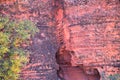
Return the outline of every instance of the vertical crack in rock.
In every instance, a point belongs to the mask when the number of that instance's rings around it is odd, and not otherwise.
[[[28,48],[32,53],[30,56],[30,60],[28,64],[22,69],[21,75],[21,79],[24,80],[59,80],[58,76],[63,80],[101,80],[110,80],[106,77],[116,74],[120,73],[120,53],[119,55],[120,49],[120,1],[118,0],[16,0],[18,1],[16,4],[15,0],[10,0],[10,2],[6,3],[2,0],[4,4],[0,4],[0,14],[6,15],[11,17],[13,19],[29,19],[36,23],[37,23],[38,28],[40,29],[40,33],[38,33],[32,38],[33,40],[33,44]],[[57,64],[58,63],[59,65],[59,69],[57,73],[58,66],[57,68]],[[59,51],[58,49],[59,46]]]
[[[115,65],[119,65],[119,62],[115,61],[120,58],[119,53],[119,47],[120,49],[119,43],[117,44],[113,44],[114,40],[116,42],[120,38],[119,33],[119,32],[115,26],[119,26],[120,20],[119,15],[119,0],[108,0],[110,1],[109,5],[106,1],[102,1],[96,0],[98,1],[82,0],[64,0],[60,1],[58,0],[56,6],[57,8],[55,14],[56,12],[56,24],[57,30],[58,40],[60,44],[60,49],[57,54],[58,58],[58,63],[60,67],[59,75],[64,79],[67,80],[89,80],[87,79],[94,80],[100,80],[100,75],[102,80],[109,80],[107,76],[114,74],[119,73],[119,71],[118,67],[114,67]],[[73,77],[70,76],[75,74],[80,76],[78,77],[79,76]],[[80,74],[77,69],[79,69],[79,71],[84,71]],[[113,56],[117,59],[116,60],[112,58]],[[70,67],[62,67],[66,65]],[[112,67],[115,70],[111,70]],[[72,67],[71,70],[68,68]],[[116,38],[116,41],[114,39]],[[83,65],[82,67],[80,66]],[[84,75],[83,77],[81,76]]]
[[[65,9],[64,4],[65,4],[64,0],[55,0],[55,12],[56,26],[57,31],[56,32],[59,44],[60,44],[60,48],[58,52],[56,54],[57,63],[59,64],[58,76],[62,79],[60,80],[89,80],[87,79],[92,80],[99,80],[100,78],[99,73],[96,69],[97,73],[92,75],[91,77],[91,75],[87,75],[83,68],[83,65],[82,67],[80,66],[75,66],[75,67],[71,65],[71,56],[72,58],[71,53],[72,51],[68,49],[70,49],[70,45],[72,44],[69,44],[70,40],[69,42],[70,38],[70,29],[68,28],[70,23],[68,21],[66,17]]]
[[[120,46],[118,41],[120,40],[119,29],[119,28],[115,26],[120,26],[120,20],[119,15],[120,17],[119,8],[119,0],[109,0],[110,3],[107,2],[103,0],[104,1],[96,0],[91,1],[89,0],[63,0],[63,3],[66,5],[63,5],[62,10],[63,8],[62,21],[59,15],[57,15],[57,18],[59,18],[57,22],[58,34],[60,38],[59,42],[61,42],[62,46],[61,44],[60,49],[57,56],[59,57],[58,60],[59,65],[60,65],[60,76],[66,80],[86,80],[90,79],[94,80],[95,79],[100,80],[100,76],[101,78],[101,80],[109,80],[108,78],[110,75],[119,74],[120,70],[119,71],[119,67],[114,67],[120,64],[118,60],[120,59],[119,50]],[[80,78],[80,72],[76,72],[78,67],[80,67],[79,70],[83,71],[83,73],[84,77]],[[70,63],[68,68],[66,67],[61,67],[62,66],[65,64],[67,64]],[[79,75],[79,77],[75,76],[77,77],[71,77],[71,73],[73,75],[76,73],[76,75]],[[71,67],[70,66],[74,68],[72,72],[69,68]],[[57,13],[61,14],[58,8]],[[69,62],[65,60],[70,60]],[[61,31],[61,32],[58,31],[62,30]],[[68,72],[67,69],[69,69]],[[71,57],[68,56],[70,55]],[[90,77],[87,76],[89,75]],[[82,68],[81,66],[82,64]]]

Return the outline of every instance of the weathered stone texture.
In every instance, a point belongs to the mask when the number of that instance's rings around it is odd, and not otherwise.
[[[53,4],[51,0],[15,0],[13,1],[2,1],[2,3],[0,5],[0,14],[4,16],[8,16],[12,19],[22,19],[20,20],[28,19],[36,23],[36,25],[40,30],[40,32],[35,35],[36,36],[32,38],[33,42],[29,48],[27,49],[29,50],[33,53],[30,54],[30,60],[29,62],[22,70],[20,79],[23,80],[57,80],[57,65],[55,55],[58,49],[58,46],[56,36],[54,30],[55,32],[55,28],[53,24],[52,26],[54,20],[53,13],[52,15]]]
[[[29,49],[33,52],[32,53],[30,59],[30,61],[27,66],[23,69],[22,76],[23,80],[57,80],[57,74],[56,72],[57,68],[55,56],[55,55],[58,50],[57,59],[58,57],[58,62],[60,66],[60,71],[59,73],[60,77],[66,80],[99,80],[99,79],[101,75],[101,80],[108,80],[107,77],[108,76],[112,74],[116,74],[120,73],[120,68],[119,70],[120,64],[120,0],[17,0],[17,2],[10,2],[7,4],[3,2],[0,5],[0,13],[4,15],[9,15],[11,18],[16,19],[29,19],[35,22],[40,29],[40,33],[36,34],[36,35],[33,39],[33,43]],[[59,46],[59,51],[58,49]]]
[[[64,32],[59,35],[64,35],[63,39],[59,40],[63,42],[64,50],[68,51],[71,56],[71,61],[72,66],[81,66],[81,65],[85,68],[85,72],[88,74],[92,74],[92,69],[98,69],[99,72],[101,76],[101,80],[105,79],[106,80],[108,79],[105,76],[108,76],[112,74],[117,74],[119,73],[119,69],[116,66],[120,65],[120,60],[119,62],[120,56],[119,50],[120,48],[120,42],[119,44],[120,37],[119,33],[120,33],[120,9],[120,1],[118,0],[63,0],[64,4],[63,9],[63,19],[59,21],[58,27],[58,31],[61,26]],[[65,54],[62,49],[62,51],[59,52],[61,56]],[[70,79],[65,79],[67,80],[71,79],[69,78]],[[63,65],[65,64],[60,64]]]
[[[33,39],[33,43],[30,48],[28,48],[32,53],[30,57],[30,60],[26,67],[24,67],[22,73],[21,78],[24,80],[57,80],[57,74],[56,69],[57,71],[57,65],[55,57],[55,53],[57,52],[57,48],[58,48],[57,44],[55,40],[56,40],[55,38],[55,34],[53,33],[54,29],[47,26],[39,26],[40,30],[41,30],[39,34],[36,35]],[[31,72],[29,74],[29,71],[33,71]]]

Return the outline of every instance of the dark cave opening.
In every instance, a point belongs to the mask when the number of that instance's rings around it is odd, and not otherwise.
[[[56,54],[56,59],[57,63],[59,66],[59,70],[57,72],[58,76],[60,79],[61,80],[100,80],[100,75],[98,70],[96,69],[89,69],[89,72],[91,72],[91,71],[95,74],[87,74],[85,70],[83,65],[76,66],[72,66],[71,63],[71,56],[69,52],[71,51],[67,51],[63,49],[62,50],[60,49]]]

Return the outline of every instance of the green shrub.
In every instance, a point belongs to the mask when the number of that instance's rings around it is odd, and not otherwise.
[[[0,80],[17,80],[19,78],[19,74],[21,70],[22,67],[27,63],[29,59],[28,58],[30,52],[24,49],[22,45],[24,44],[29,45],[30,37],[34,35],[35,33],[39,31],[38,29],[33,22],[29,21],[30,20],[16,21],[11,20],[8,18],[4,17],[0,17]]]
[[[112,80],[120,80],[120,74],[117,74],[109,76],[109,79]]]

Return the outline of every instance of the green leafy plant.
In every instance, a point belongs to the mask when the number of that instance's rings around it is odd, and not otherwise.
[[[120,80],[120,74],[115,74],[110,76],[109,75],[109,80]]]
[[[22,67],[27,63],[29,59],[28,58],[30,52],[24,49],[26,48],[23,48],[23,44],[28,45],[29,45],[29,42],[32,35],[33,37],[35,33],[39,31],[39,30],[35,25],[34,23],[28,20],[19,21],[15,21],[8,19],[10,18],[4,17],[0,17],[0,80],[16,80],[18,79],[20,75],[19,74],[21,70]]]

